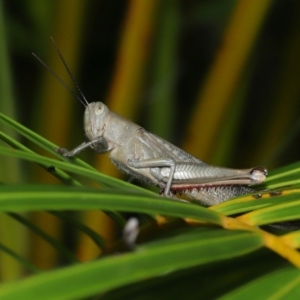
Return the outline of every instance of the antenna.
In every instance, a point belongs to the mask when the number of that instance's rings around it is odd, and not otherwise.
[[[80,88],[73,76],[70,70],[57,45],[52,37],[51,38],[51,39],[56,50],[67,71],[73,83],[87,106],[89,105],[89,104]]]
[[[41,64],[45,66],[50,73],[64,86],[68,91],[86,107],[90,105],[89,104],[83,93],[79,87],[71,72],[62,55],[60,51],[53,38],[51,36],[51,39],[59,56],[73,83],[78,91],[80,95],[80,96],[75,93],[57,74],[54,70],[49,67],[45,62],[34,53],[31,54],[41,63]]]

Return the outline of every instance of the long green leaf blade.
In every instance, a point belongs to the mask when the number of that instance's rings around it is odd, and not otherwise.
[[[33,211],[42,210],[87,210],[92,209],[111,210],[152,214],[160,214],[178,217],[189,217],[219,225],[222,225],[222,216],[215,212],[209,210],[200,206],[181,202],[157,196],[152,196],[137,192],[125,190],[115,190],[61,186],[48,186],[40,185],[36,186],[24,185],[10,185],[8,186],[0,186],[0,191],[1,195],[0,202],[0,211],[7,212]]]
[[[135,252],[111,257],[100,260],[96,262],[79,265],[31,277],[20,282],[4,285],[0,291],[0,298],[3,300],[14,299],[75,299],[101,293],[126,284],[138,281],[155,276],[163,275],[170,272],[197,265],[245,254],[261,247],[263,243],[261,238],[258,234],[240,231],[234,232],[218,231],[211,234],[207,234],[206,238],[201,239],[201,233],[196,240],[194,233],[189,240],[187,236],[185,243],[179,242],[170,243],[166,242],[155,246],[146,246],[139,248]]]
[[[247,300],[254,299],[254,295],[256,300],[260,300],[298,299],[300,294],[300,271],[295,269],[289,269],[285,270],[282,270],[263,277],[254,281],[253,283],[249,284],[244,287],[237,290],[219,299],[226,300],[236,300],[240,299]]]

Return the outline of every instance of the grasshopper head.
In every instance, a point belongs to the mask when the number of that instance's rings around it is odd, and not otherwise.
[[[85,133],[88,139],[91,140],[95,139],[95,138],[103,135],[103,131],[105,126],[105,121],[110,112],[106,105],[101,102],[94,102],[89,104],[86,108],[84,115],[84,125]]]

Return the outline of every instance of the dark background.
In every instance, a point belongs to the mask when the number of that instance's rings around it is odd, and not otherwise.
[[[207,84],[207,80],[218,55],[225,46],[234,51],[244,40],[237,34],[231,45],[226,45],[227,30],[236,13],[238,1],[207,0],[197,1],[153,1],[148,11],[134,1],[38,1],[3,1],[4,29],[11,73],[15,114],[22,123],[54,142],[65,147],[74,147],[83,140],[82,118],[83,109],[77,100],[65,100],[67,93],[64,89],[30,53],[35,52],[71,86],[50,40],[50,35],[54,38],[85,95],[90,102],[105,101],[112,110],[116,110],[110,101],[123,102],[129,112],[116,111],[159,135],[184,148],[209,163],[233,167],[249,167],[253,165],[262,165],[270,169],[299,160],[299,128],[298,115],[299,111],[300,45],[299,1],[291,0],[269,1],[261,21],[257,21],[257,31],[248,47],[240,70],[223,114],[213,135],[213,142],[208,151],[191,150],[186,144],[189,130],[203,135],[205,128],[191,128],[198,108],[197,103],[202,102],[201,93]],[[139,21],[149,20],[147,29],[140,35],[144,38],[134,40],[127,56],[130,62],[126,78],[142,77],[135,92],[129,91],[125,97],[111,96],[113,92],[122,93],[114,83],[118,75],[117,71],[122,44],[126,43],[125,35],[131,9],[142,16]],[[217,104],[213,103],[204,113],[213,120]],[[138,71],[133,67],[140,62],[138,56],[141,52],[142,62]],[[133,20],[135,29],[144,25]],[[46,94],[53,99],[47,105]],[[59,91],[49,95],[54,87]],[[235,119],[231,128],[226,125]],[[64,119],[62,124],[50,126]]]

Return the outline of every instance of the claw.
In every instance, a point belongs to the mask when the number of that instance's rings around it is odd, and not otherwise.
[[[56,148],[55,151],[61,154],[66,157],[71,157],[73,156],[72,152],[71,152],[64,148]]]

